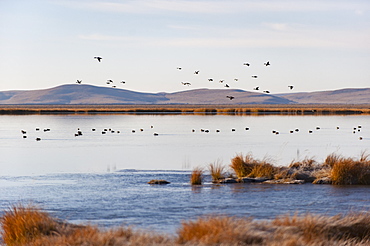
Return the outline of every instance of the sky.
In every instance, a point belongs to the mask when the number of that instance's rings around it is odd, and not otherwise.
[[[44,89],[66,84],[76,84],[76,80],[82,80],[82,84],[110,87],[114,85],[119,88],[142,92],[173,92],[200,88],[252,90],[257,86],[272,93],[303,92],[370,87],[370,0],[146,0],[0,0],[0,91]],[[106,84],[107,80],[113,80],[114,84]],[[294,90],[289,90],[288,85],[294,85]],[[103,57],[100,63],[95,56]],[[270,66],[263,65],[269,60]],[[189,82],[190,86],[180,83]],[[194,74],[198,69],[200,74]]]

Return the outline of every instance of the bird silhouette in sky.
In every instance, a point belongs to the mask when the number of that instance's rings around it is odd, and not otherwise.
[[[82,82],[82,80],[77,80],[76,82],[77,84],[81,84]]]
[[[290,85],[288,86],[291,91],[294,87],[293,85],[292,85]]]
[[[268,61],[265,63],[264,64],[266,67],[271,65],[269,61]]]
[[[100,63],[103,58],[101,57],[94,57],[94,59],[97,59]]]
[[[236,97],[233,96],[225,96],[231,100],[232,100]]]

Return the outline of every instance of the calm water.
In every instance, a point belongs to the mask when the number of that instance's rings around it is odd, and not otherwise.
[[[236,154],[250,152],[257,158],[269,157],[276,165],[287,165],[294,159],[313,157],[320,162],[332,152],[356,158],[364,150],[370,151],[370,116],[278,116],[163,115],[62,115],[0,116],[0,210],[19,202],[37,204],[61,218],[80,223],[91,222],[106,226],[128,224],[172,233],[182,220],[208,214],[225,214],[243,216],[252,216],[258,219],[267,219],[283,213],[308,212],[330,214],[345,213],[351,210],[370,210],[370,188],[363,186],[342,187],[318,185],[269,185],[263,184],[211,185],[209,177],[205,185],[194,188],[189,185],[189,175],[192,167],[201,166],[217,161],[227,165]],[[152,179],[166,179],[172,183],[166,186],[151,186],[145,183]],[[353,128],[360,126],[362,131],[353,133]],[[21,130],[27,131],[26,138],[22,138]],[[79,128],[83,135],[74,137]],[[103,134],[104,128],[114,130]],[[280,135],[272,134],[272,130],[278,130]],[[299,132],[289,133],[297,127]],[[38,136],[42,141],[35,141]]]

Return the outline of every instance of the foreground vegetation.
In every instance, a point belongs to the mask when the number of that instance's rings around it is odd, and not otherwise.
[[[286,183],[297,184],[306,183],[344,185],[370,185],[370,156],[363,152],[359,158],[354,158],[344,157],[335,153],[328,155],[323,163],[317,163],[313,158],[306,158],[301,161],[292,161],[290,165],[281,167],[275,166],[267,159],[261,160],[256,159],[250,154],[245,155],[239,154],[232,159],[229,166],[231,170],[227,173],[227,167],[221,165],[217,162],[209,165],[210,174],[214,183],[258,182],[277,183]]]
[[[302,245],[322,246],[327,245],[370,245],[370,213],[352,213],[347,215],[327,216],[307,214],[303,215],[283,215],[268,221],[257,221],[250,218],[241,218],[220,216],[214,217],[203,217],[195,220],[183,222],[175,235],[168,235],[147,231],[135,230],[129,227],[123,227],[111,229],[103,229],[90,225],[74,225],[58,220],[47,213],[33,206],[25,206],[19,205],[13,207],[4,213],[0,220],[2,228],[1,236],[4,244],[9,246],[26,245],[31,246],[60,245],[108,245],[112,246],[127,245],[235,245],[295,246]]]

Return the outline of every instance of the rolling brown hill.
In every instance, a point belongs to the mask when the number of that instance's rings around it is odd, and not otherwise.
[[[87,85],[67,84],[48,89],[34,90],[4,91],[0,92],[0,104],[6,105],[13,104],[55,104],[65,105],[74,104],[172,104],[370,104],[370,88],[358,89],[343,89],[339,90],[301,93],[275,94],[269,94],[233,89],[197,89],[171,93],[145,93],[115,88],[100,87],[91,85]],[[235,97],[232,101],[225,96],[231,96]]]

